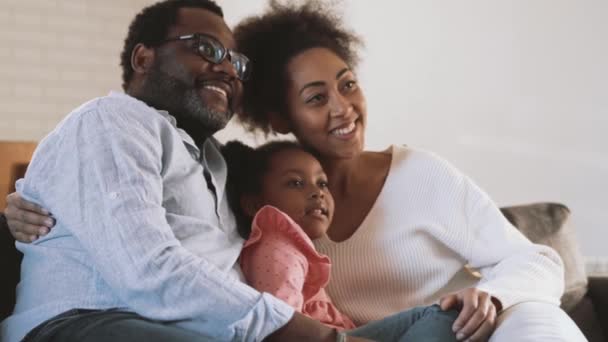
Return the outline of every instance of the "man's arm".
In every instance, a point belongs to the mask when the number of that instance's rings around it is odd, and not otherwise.
[[[284,326],[269,336],[268,340],[272,342],[275,341],[279,342],[286,341],[300,341],[305,342],[309,341],[330,342],[338,341],[338,333],[335,329],[331,329],[323,324],[304,315],[296,312],[291,320]],[[348,339],[343,341],[353,342],[360,341],[358,342],[372,341],[362,338],[349,336]]]
[[[65,135],[48,150],[60,149],[48,158],[34,158],[21,189],[26,198],[31,195],[40,198],[62,225],[72,233],[85,251],[89,261],[95,265],[95,269],[118,297],[131,309],[149,318],[167,321],[184,321],[187,327],[219,339],[262,339],[292,319],[293,309],[269,295],[263,295],[216,268],[212,263],[189,252],[177,240],[165,218],[162,187],[163,153],[160,137],[154,134],[154,123],[140,123],[137,114],[119,115],[91,112],[81,116],[80,121],[64,123]]]

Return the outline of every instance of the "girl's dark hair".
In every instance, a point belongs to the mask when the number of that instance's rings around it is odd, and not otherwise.
[[[234,140],[227,143],[220,149],[226,162],[228,171],[226,190],[228,202],[236,218],[238,231],[243,238],[247,239],[250,233],[252,217],[246,214],[241,205],[241,198],[245,195],[254,195],[259,194],[262,190],[262,178],[269,168],[270,160],[275,153],[290,149],[295,149],[309,152],[296,142],[292,141],[272,141],[260,146],[255,149],[242,143],[242,142]]]
[[[268,9],[263,15],[246,18],[233,29],[239,51],[246,55],[252,62],[252,74],[250,79],[244,83],[244,110],[238,118],[252,131],[258,129],[267,134],[271,131],[268,115],[269,111],[286,115],[286,68],[291,59],[305,50],[319,47],[329,49],[347,63],[350,67],[355,68],[358,61],[357,48],[362,42],[357,36],[342,26],[341,19],[331,11],[329,7],[317,0],[309,0],[300,5],[290,3],[282,4],[275,0],[271,0]]]

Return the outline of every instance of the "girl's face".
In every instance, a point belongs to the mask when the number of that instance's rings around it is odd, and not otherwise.
[[[273,154],[268,169],[262,180],[262,192],[260,196],[260,203],[277,207],[288,215],[297,223],[311,239],[316,239],[325,234],[332,220],[334,208],[333,198],[328,189],[327,178],[319,162],[313,156],[306,152],[298,149],[287,149]]]
[[[339,158],[351,158],[357,155],[364,149],[364,133],[366,122],[366,101],[353,72],[344,61],[327,48],[312,48],[297,55],[288,63],[286,71],[288,83],[287,92],[287,102],[289,122],[285,122],[287,130],[293,132],[300,142],[318,151],[322,157]]]

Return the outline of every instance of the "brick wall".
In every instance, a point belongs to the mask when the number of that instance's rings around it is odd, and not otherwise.
[[[119,55],[129,22],[140,9],[156,1],[149,0],[1,0],[0,12],[0,140],[40,140],[68,113],[82,102],[99,95],[105,95],[110,89],[121,90]]]

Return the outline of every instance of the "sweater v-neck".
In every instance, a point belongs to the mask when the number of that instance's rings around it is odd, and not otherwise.
[[[345,244],[349,243],[351,241],[355,241],[360,236],[365,234],[365,230],[369,229],[367,223],[373,215],[377,208],[381,206],[381,200],[387,191],[388,187],[390,187],[392,182],[392,174],[397,162],[399,161],[396,155],[397,150],[393,144],[386,150],[390,150],[391,160],[388,173],[382,187],[370,209],[353,234],[344,240],[340,241],[334,241],[326,234],[319,238],[313,241],[315,245],[331,246]]]

